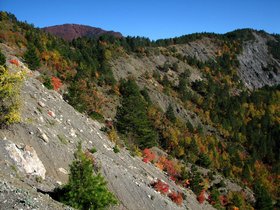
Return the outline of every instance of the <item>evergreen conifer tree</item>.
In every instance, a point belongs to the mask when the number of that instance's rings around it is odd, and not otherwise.
[[[34,45],[29,44],[27,48],[27,50],[24,55],[24,59],[25,61],[28,65],[28,66],[31,70],[35,70],[40,67],[40,59],[37,54],[36,51],[36,49]]]
[[[4,66],[6,61],[6,58],[4,54],[0,51],[0,65]]]
[[[177,122],[176,121],[176,116],[175,116],[173,108],[171,104],[170,103],[167,109],[166,114],[167,119],[171,121],[173,123]]]
[[[145,101],[142,96],[138,87],[134,80],[130,79],[127,81],[122,81],[120,86],[120,90],[122,95],[122,99],[121,106],[117,110],[116,118],[117,120],[117,128],[119,132],[124,134],[129,135],[136,141],[140,148],[149,148],[153,146],[157,145],[157,136],[155,132],[152,128],[152,126],[147,116],[147,109]]]
[[[117,200],[113,194],[107,190],[106,186],[106,182],[103,177],[98,173],[95,177],[93,174],[93,168],[92,161],[83,153],[82,148],[80,143],[77,150],[75,154],[75,159],[70,167],[70,172],[68,184],[61,189],[57,191],[60,201],[75,208],[83,210],[92,210],[103,209],[111,204],[116,204]]]
[[[272,200],[266,189],[258,182],[257,182],[254,187],[255,196],[256,200],[255,204],[255,208],[259,210],[272,210],[273,208]]]

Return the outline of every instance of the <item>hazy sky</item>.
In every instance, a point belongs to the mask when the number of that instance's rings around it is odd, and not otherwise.
[[[209,32],[224,33],[239,28],[247,28],[262,29],[271,33],[280,33],[280,0],[181,0],[85,0],[0,0],[0,10],[8,11],[16,15],[19,20],[31,23],[38,27],[48,26],[66,23],[72,23],[83,24],[102,28],[108,30],[120,31],[123,35],[141,36],[145,36],[153,39],[173,37],[196,32]]]

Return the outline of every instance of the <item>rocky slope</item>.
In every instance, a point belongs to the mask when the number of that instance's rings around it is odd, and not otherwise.
[[[268,50],[267,41],[268,41],[274,38],[272,36],[260,34],[253,32],[254,37],[255,35],[255,40],[245,42],[243,46],[243,51],[238,57],[239,63],[240,61],[239,75],[242,80],[246,86],[250,89],[254,89],[263,87],[263,86],[267,85],[271,86],[280,83],[280,64],[278,60],[274,59],[272,55],[270,55]],[[275,71],[268,70],[269,65],[274,66]]]
[[[76,24],[64,24],[62,25],[51,26],[43,28],[42,29],[42,30],[49,33],[62,38],[66,40],[70,41],[77,38],[86,36],[91,37],[98,37],[105,34],[110,35],[112,35],[116,37],[122,37],[122,34],[118,32],[110,31],[102,30],[104,29],[89,26]]]
[[[57,92],[48,90],[35,78],[37,74],[29,71],[20,61],[19,68],[12,64],[7,64],[9,68],[15,71],[26,71],[27,75],[22,88],[21,98],[22,102],[22,122],[5,129],[0,129],[0,158],[1,178],[0,189],[1,209],[65,209],[65,207],[53,200],[47,195],[38,192],[50,192],[57,186],[67,181],[68,167],[73,158],[73,154],[79,141],[82,141],[84,149],[96,148],[97,152],[94,156],[109,184],[109,187],[114,193],[120,201],[119,205],[111,208],[114,209],[133,209],[137,210],[144,209],[214,209],[206,202],[202,205],[197,202],[196,197],[190,190],[182,189],[177,186],[161,171],[151,164],[146,164],[138,157],[132,157],[128,150],[122,149],[120,153],[114,153],[112,149],[114,145],[100,130],[102,125],[86,117],[67,104]],[[182,206],[178,206],[172,202],[169,198],[158,193],[149,185],[155,179],[161,179],[170,185],[171,189],[185,193],[186,199]],[[12,49],[5,45],[1,44],[2,48],[6,54],[8,59],[18,59],[11,55]]]

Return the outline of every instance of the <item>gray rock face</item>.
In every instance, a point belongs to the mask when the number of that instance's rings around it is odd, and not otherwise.
[[[242,54],[237,57],[240,63],[240,67],[238,70],[239,75],[246,87],[250,89],[254,89],[263,87],[263,86],[267,85],[271,86],[280,83],[280,63],[271,56],[268,51],[267,44],[266,44],[269,39],[268,36],[262,36],[254,32],[253,33],[256,38],[256,41],[249,41],[244,44]],[[271,71],[265,70],[268,66],[273,64],[276,71]]]

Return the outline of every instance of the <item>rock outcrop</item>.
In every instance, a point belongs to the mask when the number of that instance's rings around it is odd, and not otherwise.
[[[252,41],[248,41],[243,44],[243,51],[238,57],[240,64],[238,71],[240,77],[244,83],[247,88],[251,89],[255,89],[260,88],[266,85],[271,86],[280,83],[280,65],[279,61],[273,58],[269,53],[267,45],[267,41],[274,38],[267,35],[265,36],[255,32],[252,32],[256,39]],[[274,72],[268,68],[271,64],[274,68]]]

